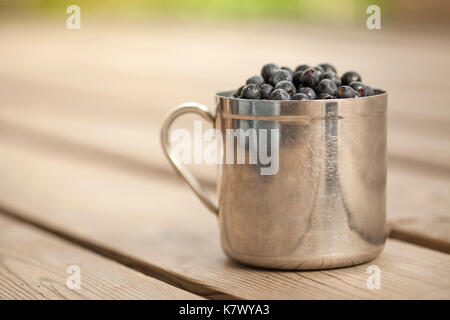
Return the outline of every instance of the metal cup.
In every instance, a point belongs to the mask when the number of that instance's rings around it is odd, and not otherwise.
[[[296,101],[247,100],[232,98],[232,92],[223,92],[216,95],[217,108],[215,117],[205,106],[194,103],[187,103],[174,110],[167,118],[162,128],[161,139],[164,151],[174,168],[188,183],[203,203],[219,217],[222,248],[229,257],[244,264],[275,269],[305,270],[334,268],[355,265],[372,260],[383,250],[386,236],[385,226],[386,206],[386,128],[387,92],[375,89],[375,96],[347,99]],[[234,143],[234,148],[223,148],[222,162],[219,166],[218,194],[219,204],[215,205],[192,174],[186,170],[171,152],[169,140],[169,128],[174,119],[185,113],[195,113],[212,122],[225,138],[229,132],[252,129],[268,131],[266,149],[271,151],[272,163],[277,155],[278,166],[274,174],[263,174],[271,165],[258,156],[256,163],[226,163],[226,158],[240,146],[244,148],[246,161],[250,155],[263,142],[261,136],[256,136],[257,144],[251,142],[249,137],[239,143]]]

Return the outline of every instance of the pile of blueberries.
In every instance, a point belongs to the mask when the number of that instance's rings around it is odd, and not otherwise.
[[[349,71],[339,77],[335,67],[328,63],[323,63],[314,67],[304,64],[298,66],[294,71],[288,67],[280,67],[273,63],[269,63],[264,65],[261,71],[261,75],[255,75],[246,80],[246,84],[240,87],[233,95],[236,98],[246,99],[283,100],[308,100],[321,99],[354,98],[374,95],[374,90],[369,86],[363,83],[360,75],[353,71]]]

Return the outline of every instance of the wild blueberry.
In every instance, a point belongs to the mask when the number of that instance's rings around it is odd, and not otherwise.
[[[274,87],[269,84],[264,84],[260,86],[261,94],[261,99],[269,99],[270,93],[272,92],[273,88]]]
[[[318,65],[318,66],[322,67],[326,74],[326,72],[328,72],[332,71],[333,72],[336,74],[337,72],[336,68],[332,65],[328,63],[322,63]]]
[[[291,96],[296,93],[296,89],[293,83],[289,81],[285,80],[285,81],[278,82],[274,88],[275,90],[278,89],[283,89],[291,95]]]
[[[303,71],[299,70],[300,71],[295,71],[293,76],[293,80],[292,81],[297,88],[302,84],[301,81],[301,77],[303,73]]]
[[[273,63],[269,63],[264,65],[261,71],[261,75],[264,79],[265,82],[268,83],[270,82],[270,78],[271,78],[274,72],[280,69],[279,66]]]
[[[348,85],[351,87],[362,97],[366,96],[366,88],[364,84],[358,81],[353,81],[355,82],[352,82]]]
[[[303,71],[302,72],[309,68],[310,68],[310,66],[306,64],[302,64],[298,66],[297,66],[295,70],[295,72],[299,71]]]
[[[289,81],[293,81],[292,80],[291,74],[288,71],[280,69],[276,71],[275,71],[272,76],[270,80],[271,84],[274,86],[279,82],[287,80]]]
[[[242,86],[241,86],[234,92],[233,97],[237,98],[240,97],[242,90],[244,86],[243,84]]]
[[[370,96],[374,95],[374,91],[372,87],[368,85],[365,85],[366,91],[366,96]]]
[[[255,75],[246,80],[246,84],[257,84],[255,85],[262,86],[260,85],[264,84],[264,80],[262,76],[258,75]]]
[[[314,69],[316,70],[319,77],[319,80],[321,80],[323,75],[325,72],[325,70],[320,66],[315,66]]]
[[[331,95],[327,93],[320,93],[317,98],[318,99],[335,99],[335,96]]]
[[[329,72],[325,72],[322,76],[322,80],[325,79],[329,79],[336,83],[337,87],[340,87],[342,83],[341,84],[341,79],[332,71],[327,71]]]
[[[319,94],[324,93],[326,93],[332,96],[336,95],[337,89],[336,83],[329,79],[322,79],[318,85],[318,90]]]
[[[275,91],[274,89],[270,95],[269,99],[272,100],[290,100],[291,98],[289,94],[289,93],[282,89],[276,89]]]
[[[248,99],[260,99],[261,97],[261,91],[259,86],[255,84],[247,84],[242,90],[241,94],[241,98]]]
[[[305,86],[307,86],[313,88],[319,83],[319,79],[318,72],[316,69],[312,68],[307,68],[302,74],[300,78],[300,82]]]
[[[357,73],[353,71],[349,71],[345,73],[344,73],[341,78],[342,84],[347,86],[352,82],[357,81],[361,82],[362,81],[361,76]]]
[[[303,93],[298,93],[294,94],[291,98],[293,100],[310,100],[309,96]]]
[[[346,86],[344,85],[339,88],[337,92],[337,98],[354,98],[358,96],[358,95],[354,89],[348,86]]]
[[[301,93],[305,94],[310,98],[308,99],[314,100],[316,97],[316,93],[312,88],[308,87],[300,87],[302,88],[298,88],[297,93]]]
[[[286,66],[281,67],[282,70],[284,70],[288,71],[291,75],[292,78],[294,74],[294,71],[290,68]]]

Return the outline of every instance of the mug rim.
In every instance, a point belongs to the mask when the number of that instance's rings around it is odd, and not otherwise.
[[[294,103],[311,103],[317,101],[317,102],[330,101],[343,101],[357,99],[363,99],[365,100],[377,97],[383,96],[387,96],[387,91],[380,89],[374,88],[374,94],[370,96],[351,98],[327,99],[302,100],[280,100],[258,99],[248,99],[236,98],[231,95],[237,90],[232,90],[220,91],[215,94],[217,98],[223,98],[233,100],[241,101],[262,102],[262,101],[269,102],[273,102]]]
[[[246,120],[289,121],[302,121],[321,120],[335,118],[340,119],[357,116],[365,117],[372,116],[382,116],[386,114],[387,108],[387,92],[379,89],[373,89],[376,94],[366,97],[335,99],[299,100],[264,100],[242,99],[232,97],[233,90],[216,93],[217,112],[223,118]]]

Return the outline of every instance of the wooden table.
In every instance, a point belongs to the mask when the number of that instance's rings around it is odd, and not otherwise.
[[[333,31],[310,26],[290,25],[166,24],[162,23],[92,24],[88,20],[80,31],[68,31],[61,22],[6,21],[0,24],[0,299],[210,299],[229,298],[252,299],[450,299],[450,163],[449,60],[450,42],[447,34],[388,30],[375,31],[338,29]],[[178,103],[195,100],[213,107],[213,92],[238,86],[241,81],[254,73],[268,58],[292,66],[300,63],[337,62],[338,69],[358,69],[368,83],[387,89],[389,93],[388,239],[385,250],[376,261],[350,268],[305,272],[280,272],[249,268],[230,261],[221,251],[216,218],[207,212],[190,190],[171,170],[159,147],[159,128],[167,111]],[[81,270],[81,290],[70,290],[66,285],[68,267],[75,265]],[[366,285],[369,265],[377,265],[381,271],[381,289],[369,290]],[[210,188],[214,187],[215,168],[198,166],[193,169]],[[190,124],[193,118],[186,118],[179,126]]]

